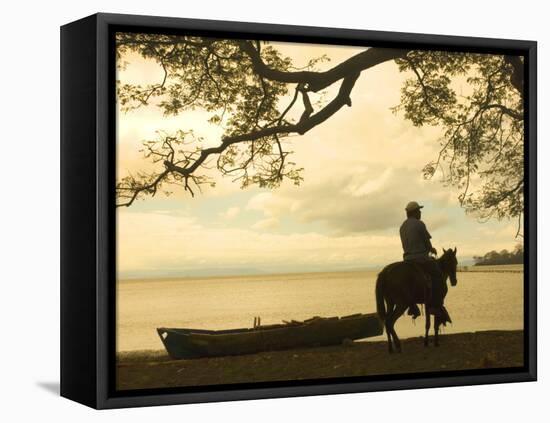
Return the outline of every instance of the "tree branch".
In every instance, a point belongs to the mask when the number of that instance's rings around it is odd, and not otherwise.
[[[271,68],[264,63],[259,52],[250,41],[245,40],[240,42],[240,48],[250,57],[255,72],[265,78],[281,82],[290,83],[303,83],[306,90],[316,92],[329,86],[348,75],[361,71],[387,61],[403,57],[407,54],[409,50],[389,48],[370,48],[350,58],[327,71],[323,72],[307,71],[297,71],[293,72],[283,71]]]
[[[325,121],[345,105],[351,106],[350,93],[360,73],[355,74],[344,78],[338,94],[333,100],[317,113],[303,120],[296,124],[284,124],[251,132],[223,138],[222,143],[218,146],[205,149],[200,152],[200,155],[194,163],[187,167],[181,167],[167,161],[164,162],[167,169],[172,172],[176,172],[184,176],[192,174],[197,168],[201,166],[210,155],[222,153],[228,146],[238,143],[257,140],[261,138],[277,135],[286,135],[292,133],[297,133],[302,135],[314,127]]]
[[[524,65],[519,56],[505,56],[504,58],[507,64],[511,66],[513,71],[510,79],[511,83],[521,96],[523,96],[524,74]]]
[[[166,169],[156,177],[153,182],[137,185],[133,181],[128,188],[118,184],[117,189],[120,197],[129,199],[116,205],[129,207],[137,198],[140,193],[149,192],[156,193],[158,186],[164,182],[171,174],[175,174],[185,182],[185,189],[194,194],[187,181],[194,178],[193,174],[211,155],[220,154],[233,144],[248,142],[270,137],[275,137],[280,157],[280,163],[278,175],[282,175],[282,168],[285,154],[280,144],[279,135],[287,135],[291,133],[297,133],[301,135],[328,119],[345,105],[351,106],[350,94],[361,72],[357,72],[344,78],[337,94],[331,102],[318,112],[303,118],[296,124],[281,123],[277,126],[267,127],[247,133],[224,137],[220,145],[198,151],[198,157],[193,161],[189,160],[192,156],[188,155],[184,167],[174,160],[173,150],[170,144],[170,151],[163,163]],[[161,157],[164,156],[150,149],[149,155],[154,154]],[[129,196],[120,194],[124,192],[130,192]]]

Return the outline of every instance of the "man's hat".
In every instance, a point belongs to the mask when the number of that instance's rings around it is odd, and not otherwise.
[[[419,205],[417,202],[413,201],[412,201],[407,204],[405,209],[407,212],[411,212],[424,207],[424,206]]]

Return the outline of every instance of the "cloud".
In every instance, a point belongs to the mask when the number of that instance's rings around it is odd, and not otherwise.
[[[146,213],[118,210],[118,245],[117,268],[121,277],[130,273],[163,274],[176,271],[183,273],[195,269],[241,268],[245,266],[266,271],[282,271],[306,269],[310,271],[316,269],[327,270],[327,265],[334,269],[366,266],[399,258],[400,250],[398,238],[384,235],[344,236],[337,238],[324,234],[313,232],[284,235],[277,233],[230,227],[222,228],[212,228],[198,223],[196,218],[184,215],[170,215],[147,212]]]
[[[252,226],[253,229],[264,230],[269,230],[277,228],[279,225],[279,220],[275,218],[268,218],[259,221],[253,225]]]
[[[220,215],[222,218],[230,220],[235,218],[240,212],[240,208],[238,207],[230,207],[224,212],[220,213]]]
[[[181,274],[198,269],[237,269],[248,268],[266,272],[332,270],[356,268],[387,264],[401,259],[401,245],[397,233],[378,234],[374,233],[346,234],[337,237],[313,231],[304,233],[283,234],[258,230],[254,228],[214,227],[199,223],[195,217],[183,214],[164,214],[153,212],[136,212],[118,209],[118,227],[117,268],[120,276],[139,274],[153,276],[172,274]],[[448,233],[438,237],[437,248],[458,246],[460,259],[467,259],[494,249],[513,248],[510,236],[514,225],[510,223],[503,228],[497,225],[481,226],[464,234],[457,228],[447,228]]]
[[[369,179],[357,186],[352,184],[348,188],[348,190],[353,197],[363,197],[371,193],[378,191],[386,185],[393,174],[393,168],[388,168],[379,176],[377,176],[373,179]]]
[[[241,269],[246,268],[266,272],[288,272],[342,270],[388,264],[401,259],[401,246],[397,233],[377,233],[342,234],[336,237],[318,232],[283,234],[273,231],[258,230],[254,228],[216,227],[200,224],[195,217],[182,214],[146,213],[118,210],[118,227],[117,268],[121,279],[130,275],[145,275],[149,277],[184,274],[194,270]],[[496,224],[478,225],[466,231],[448,225],[437,238],[437,248],[458,246],[460,261],[492,250],[511,249],[515,243],[511,237],[515,226],[510,223],[504,227]]]
[[[425,210],[428,223],[434,223],[429,227],[436,228],[444,226],[448,221],[445,213],[439,210],[448,207],[448,194],[437,189],[437,181],[425,181],[418,170],[405,168],[397,169],[383,169],[378,166],[372,166],[359,172],[327,177],[301,187],[287,187],[277,192],[258,194],[248,202],[247,209],[259,210],[268,218],[272,219],[290,216],[302,223],[321,222],[337,236],[398,228],[404,218],[404,206],[411,200],[429,204]]]

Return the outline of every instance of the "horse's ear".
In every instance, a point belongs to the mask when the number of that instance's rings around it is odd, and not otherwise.
[[[454,248],[454,255],[456,255],[457,251],[456,245]]]
[[[445,248],[442,247],[443,253],[444,256],[446,252]]]

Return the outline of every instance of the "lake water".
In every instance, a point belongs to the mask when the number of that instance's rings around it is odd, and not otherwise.
[[[317,273],[167,280],[133,280],[119,281],[117,288],[117,351],[149,349],[164,349],[156,331],[156,327],[173,327],[215,329],[251,327],[255,316],[260,316],[262,324],[279,323],[283,320],[301,320],[315,316],[326,317],[375,312],[374,286],[377,272],[340,272],[336,273]],[[446,304],[454,323],[442,329],[444,333],[500,329],[523,329],[523,273],[484,273],[462,272],[458,275],[458,286],[449,288]],[[423,332],[424,320],[422,316],[414,323],[410,317],[404,315],[396,325],[397,334],[402,338],[420,336]],[[385,335],[368,340],[386,339]]]

